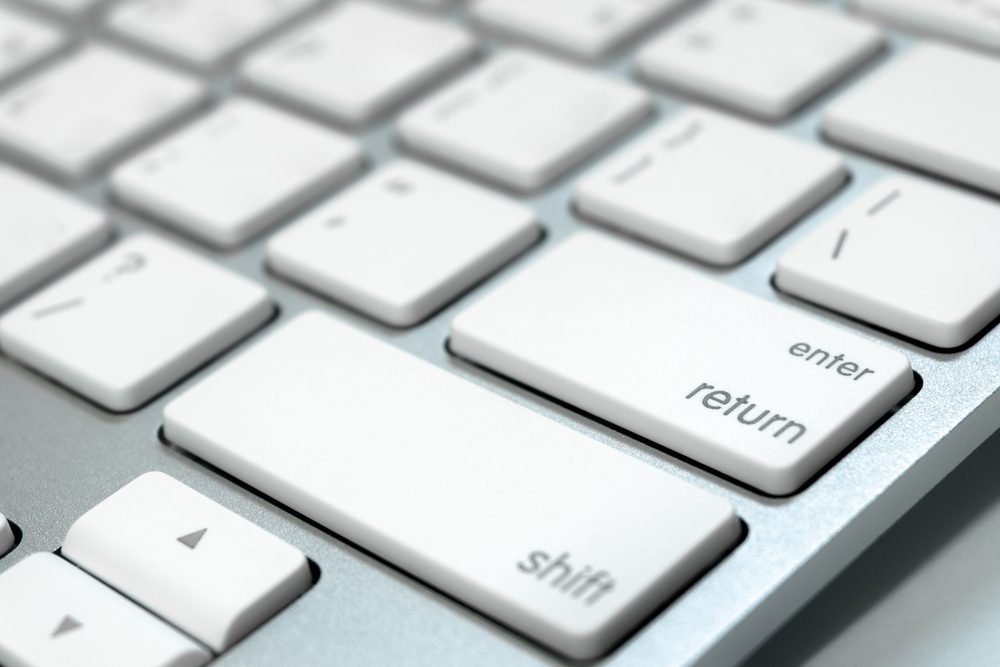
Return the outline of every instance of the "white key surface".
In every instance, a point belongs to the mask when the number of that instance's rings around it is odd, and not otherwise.
[[[201,667],[212,658],[207,650],[76,567],[51,553],[35,553],[0,574],[0,662],[6,667]]]
[[[537,190],[643,118],[651,109],[650,95],[631,85],[527,51],[507,50],[403,115],[397,127],[403,142],[418,151],[520,191]]]
[[[8,521],[3,514],[0,514],[0,556],[3,556],[13,548],[15,540],[15,536],[13,530]]]
[[[835,141],[983,189],[1000,195],[1000,132],[996,121],[1000,116],[1000,60],[942,44],[927,42],[894,59],[836,99],[827,109],[823,124],[826,134]]]
[[[767,119],[779,119],[793,112],[868,59],[882,47],[882,37],[876,28],[860,21],[822,8],[780,0],[721,0],[710,5],[668,29],[639,52],[636,63],[640,74],[657,83],[690,92],[716,103]]]
[[[319,313],[311,311],[299,317],[165,407],[164,434],[170,440],[341,535],[486,614],[573,658],[592,658],[606,650],[737,541],[741,527],[731,507],[722,500]]]
[[[338,5],[326,15],[308,22],[252,56],[243,67],[243,78],[253,86],[284,101],[301,106],[313,112],[347,124],[364,124],[432,83],[473,56],[477,42],[467,31],[449,22],[389,6],[349,2]],[[373,36],[377,36],[377,45],[373,45]]]
[[[514,258],[539,238],[541,230],[531,209],[484,189],[408,160],[401,160],[384,167],[347,192],[337,196],[273,238],[267,248],[268,263],[275,272],[394,326],[414,325]]]
[[[934,346],[950,348],[962,345],[1000,314],[1000,266],[995,251],[1000,245],[1000,206],[994,201],[912,177],[887,177],[782,256],[774,278],[782,290]]]
[[[122,202],[212,245],[227,248],[236,246],[311,199],[332,188],[362,166],[363,152],[355,140],[284,111],[247,99],[235,99],[135,157],[114,171],[111,180],[112,191]]]
[[[674,10],[686,4],[688,0],[547,0],[543,3],[536,0],[478,0],[471,5],[471,17],[492,29],[573,55],[587,59],[597,59],[603,57],[634,35]]]
[[[584,215],[653,242],[714,264],[731,264],[739,262],[832,193],[848,177],[842,159],[830,151],[782,135],[741,120],[703,109],[694,109],[675,116],[599,166],[578,184],[575,194],[577,209]]]
[[[909,393],[915,380],[907,358],[822,322],[700,276],[648,250],[587,231],[573,236],[458,316],[452,324],[450,343],[453,352],[634,432],[767,493],[788,494],[802,487],[816,472]]]
[[[203,87],[193,80],[120,51],[94,46],[57,63],[0,96],[0,143],[64,178],[77,179],[87,175],[139,140],[197,107],[204,95]]]
[[[0,164],[0,306],[4,306],[44,281],[101,246],[110,235],[111,229],[103,213],[97,209],[33,178]]]
[[[852,0],[853,6],[864,14],[907,28],[915,30],[922,34],[937,36],[995,51],[1000,51],[1000,0]]]
[[[161,472],[149,472],[137,478],[79,518],[70,528],[61,549],[63,556],[218,652],[224,651],[303,593],[310,585],[311,577],[306,559],[300,551],[266,531]]]
[[[316,0],[183,0],[126,0],[112,9],[106,19],[108,26],[125,37],[171,56],[201,67],[217,66],[236,51],[282,25],[306,9],[316,4]]]
[[[0,82],[62,48],[66,43],[66,39],[59,30],[43,22],[0,6]]]
[[[111,410],[122,411],[136,408],[261,325],[274,309],[264,289],[181,248],[146,234],[126,239],[17,306],[0,319],[0,347],[7,354]]]

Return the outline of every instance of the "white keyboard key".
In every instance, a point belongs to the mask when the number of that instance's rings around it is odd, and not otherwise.
[[[194,109],[202,101],[204,90],[198,83],[168,70],[149,64],[130,55],[102,47],[91,47],[49,68],[0,96],[0,143],[65,178],[80,179],[151,133]]]
[[[347,192],[335,198],[273,238],[268,246],[268,262],[275,272],[397,327],[415,324],[514,258],[538,239],[541,232],[532,210],[482,188],[404,159],[381,169]]]
[[[176,58],[204,68],[216,66],[236,51],[285,23],[306,9],[316,4],[315,0],[182,0],[127,0],[114,8],[107,17],[107,23],[110,28],[127,38]]]
[[[73,565],[50,553],[35,553],[0,574],[0,663],[7,667],[200,667],[212,659],[208,651]]]
[[[767,119],[777,119],[792,113],[876,53],[882,47],[882,38],[877,28],[825,9],[776,0],[722,0],[711,5],[671,28],[642,49],[638,56],[637,67],[642,75],[662,85],[676,87],[717,103]]]
[[[578,185],[574,199],[581,213],[646,239],[717,265],[739,262],[832,193],[848,176],[841,159],[835,153],[717,113],[700,109],[684,112],[607,161]]]
[[[476,42],[467,32],[453,24],[392,7],[354,2],[338,5],[329,13],[284,36],[249,59],[243,69],[243,76],[251,85],[269,94],[340,122],[352,124],[365,123],[426,86],[471,57],[476,51]],[[373,48],[372,35],[378,35],[378,44]]]
[[[312,122],[250,100],[236,99],[142,153],[114,171],[111,180],[112,191],[122,202],[213,245],[229,248],[238,245],[298,207],[341,182],[361,166],[364,156],[356,141]]]
[[[884,179],[848,207],[781,257],[775,279],[781,290],[937,347],[956,347],[968,341],[1000,313],[1000,264],[995,253],[1000,244],[1000,204],[916,178],[893,177]]]
[[[0,165],[0,306],[5,305],[101,246],[110,235],[111,228],[102,212],[60,191],[4,165]]]
[[[521,191],[538,189],[639,121],[651,111],[650,96],[634,86],[526,51],[510,50],[499,55],[405,114],[399,122],[399,133],[404,142],[416,150]]]
[[[547,0],[543,3],[536,0],[479,0],[471,6],[473,18],[489,28],[575,56],[588,59],[601,58],[656,20],[685,4],[689,0]]]
[[[15,537],[13,530],[8,521],[3,514],[0,514],[0,556],[2,556],[9,552],[13,547],[15,542]]]
[[[923,34],[933,35],[1000,52],[1000,0],[852,0],[853,5],[863,13],[905,28],[913,29]]]
[[[0,319],[0,346],[7,354],[106,407],[119,412],[136,408],[206,361],[238,341],[270,317],[273,308],[264,289],[178,247],[143,234],[125,240],[21,304]]]
[[[738,520],[726,502],[317,312],[300,316],[165,408],[165,437],[341,535],[498,620],[571,657],[586,659],[601,654],[734,544],[740,532]]]
[[[0,81],[45,58],[65,46],[66,40],[59,30],[42,22],[13,11],[0,7]]]
[[[907,395],[915,381],[907,358],[823,322],[739,291],[681,267],[645,249],[592,233],[581,233],[571,238],[454,319],[450,341],[453,352],[634,432],[766,492],[785,495],[798,489],[832,458]]]
[[[311,577],[306,559],[299,550],[161,472],[149,472],[137,478],[78,519],[69,529],[62,547],[63,556],[216,651],[221,653],[303,593],[310,585]]]
[[[898,57],[835,100],[828,108],[823,124],[825,132],[834,140],[859,149],[1000,194],[1000,132],[997,121],[1000,116],[1000,60],[944,45],[925,43]]]

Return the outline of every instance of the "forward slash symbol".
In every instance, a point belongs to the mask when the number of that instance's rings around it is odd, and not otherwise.
[[[841,231],[839,236],[835,247],[832,254],[832,259],[836,260],[839,256],[847,237],[848,233],[847,228]]]
[[[33,318],[38,319],[82,305],[85,300],[81,297],[76,298],[59,303],[43,308],[33,313]]]

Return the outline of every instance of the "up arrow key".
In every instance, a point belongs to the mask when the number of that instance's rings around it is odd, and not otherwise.
[[[193,550],[199,543],[206,532],[207,528],[202,529],[177,538],[178,541]]]
[[[82,627],[82,624],[70,615],[66,615],[52,633],[50,638],[56,638],[75,629]]]

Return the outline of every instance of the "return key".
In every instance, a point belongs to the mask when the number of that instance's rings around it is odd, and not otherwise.
[[[912,390],[915,378],[906,357],[840,329],[688,271],[655,252],[587,231],[569,239],[465,311],[453,322],[450,345],[453,352],[631,431],[772,495],[793,493]],[[853,372],[847,376],[829,363],[837,356]]]

